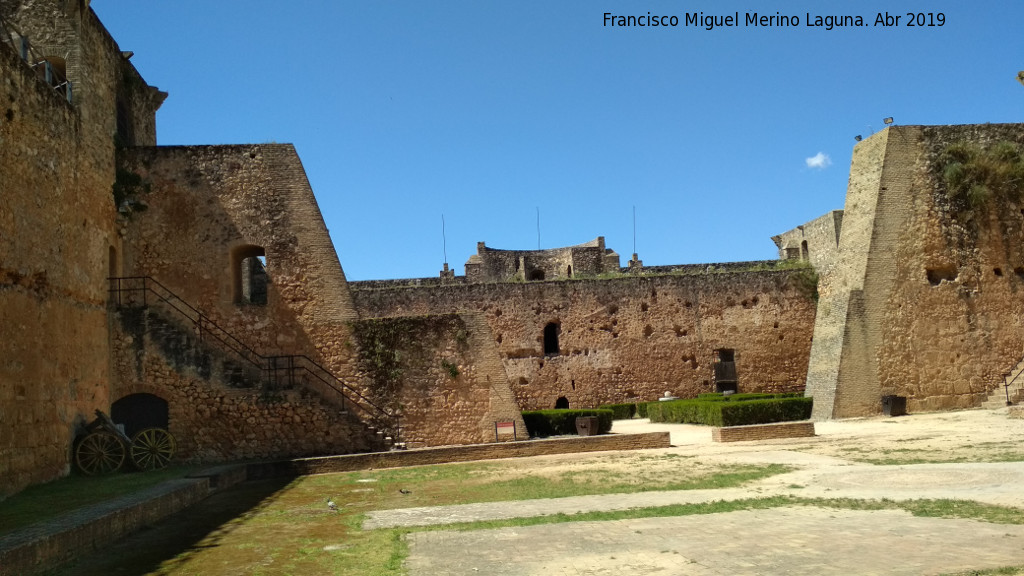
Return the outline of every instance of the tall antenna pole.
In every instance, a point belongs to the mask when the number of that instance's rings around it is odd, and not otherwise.
[[[541,241],[540,226],[539,205],[536,209],[537,217],[537,228],[538,246],[538,250],[542,249],[541,248]]]
[[[444,215],[442,213],[442,233],[443,243],[444,263],[447,264],[446,242],[445,223]]]
[[[633,254],[637,253],[636,248],[636,209],[634,204],[633,206]]]

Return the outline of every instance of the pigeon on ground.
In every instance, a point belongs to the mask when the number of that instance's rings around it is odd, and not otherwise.
[[[328,508],[332,511],[337,511],[337,504],[333,501],[332,497],[327,499],[327,504]]]
[[[399,489],[399,492],[406,495],[411,493],[411,491],[409,490],[403,489]]]

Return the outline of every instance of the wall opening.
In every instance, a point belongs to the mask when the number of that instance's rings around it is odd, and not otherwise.
[[[557,399],[554,408],[557,409],[569,409],[570,405],[568,399],[563,396]]]
[[[732,392],[734,393],[738,391],[738,380],[735,359],[735,351],[732,349],[723,349],[715,349],[715,361],[713,365],[715,388],[715,392]]]
[[[959,273],[954,266],[948,265],[940,267],[926,269],[926,276],[928,281],[931,286],[938,286],[943,281],[954,281]]]
[[[134,137],[134,129],[131,109],[129,104],[124,98],[119,96],[116,102],[116,136],[118,143],[122,146],[131,146],[135,144]]]
[[[570,265],[568,265],[566,271],[566,276],[567,278],[571,278],[572,276],[572,266]]]
[[[545,280],[545,274],[543,270],[532,270],[529,276],[529,280],[534,281]]]
[[[111,245],[108,249],[108,278],[115,278],[119,276],[118,270],[117,253],[116,249]]]
[[[559,355],[560,351],[559,340],[560,327],[558,323],[554,322],[547,324],[544,329],[543,340],[544,354],[547,356]]]
[[[805,240],[801,242],[800,249],[801,259],[808,260],[809,258],[808,242]]]
[[[264,247],[252,245],[246,245],[233,249],[232,254],[233,301],[238,304],[266,305],[269,279],[266,269],[266,259]]]
[[[158,428],[167,429],[169,425],[169,407],[167,401],[155,395],[146,393],[139,393],[123,397],[112,404],[111,409],[111,419],[118,424],[123,424],[125,433],[130,437],[147,428]]]

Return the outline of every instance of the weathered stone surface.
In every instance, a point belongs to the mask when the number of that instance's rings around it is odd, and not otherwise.
[[[603,403],[658,399],[667,389],[682,398],[713,390],[713,359],[715,349],[735,349],[741,391],[802,391],[816,303],[800,282],[801,271],[766,271],[630,277],[549,282],[503,283],[376,288],[377,284],[352,283],[352,294],[359,311],[365,318],[476,311],[487,320],[501,355],[519,405],[525,409],[554,408],[557,399],[564,396],[572,407],[594,407]],[[558,354],[545,353],[544,340],[545,325],[558,324]]]
[[[1018,297],[1024,277],[1014,271],[1024,270],[1024,216],[1016,198],[996,198],[974,211],[950,203],[935,163],[947,145],[955,143],[990,146],[999,142],[1024,143],[1024,124],[1003,125],[927,126],[890,127],[855,146],[838,250],[815,263],[821,276],[819,303],[807,380],[809,394],[815,397],[815,418],[862,416],[880,413],[882,395],[907,396],[909,411],[953,409],[978,406],[1020,359],[1024,340],[1024,302]]]

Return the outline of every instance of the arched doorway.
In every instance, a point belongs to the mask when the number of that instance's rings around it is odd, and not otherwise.
[[[569,402],[566,397],[562,396],[557,399],[554,408],[557,409],[569,409]]]
[[[129,437],[146,428],[156,428],[167,429],[169,425],[169,409],[167,401],[155,395],[146,393],[139,393],[126,396],[113,403],[111,407],[111,418],[115,423],[124,425],[125,432]]]

